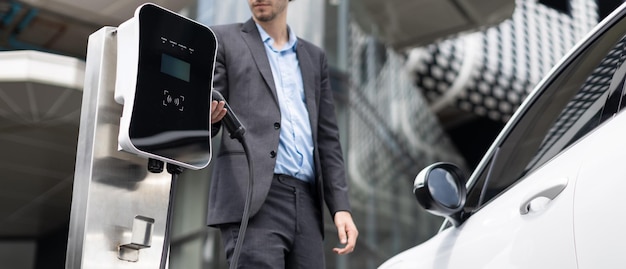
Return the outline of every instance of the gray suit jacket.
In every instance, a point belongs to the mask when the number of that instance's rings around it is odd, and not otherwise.
[[[210,27],[215,33],[219,44],[214,75],[214,89],[219,91],[223,95],[246,129],[245,138],[249,147],[249,154],[253,161],[254,190],[250,211],[252,216],[258,211],[266,197],[272,181],[278,147],[281,114],[279,108],[275,85],[267,55],[254,21],[251,19],[244,23],[216,26]],[[297,54],[303,78],[305,95],[313,137],[316,187],[318,194],[320,211],[324,200],[332,215],[337,211],[350,210],[344,164],[336,121],[333,97],[330,85],[325,54],[320,48],[302,39],[298,39]],[[222,137],[219,152],[214,159],[214,167],[209,198],[208,225],[213,226],[226,223],[241,222],[248,181],[248,166],[242,145],[236,140],[232,139],[225,133]],[[221,124],[213,125],[212,134],[216,136]]]

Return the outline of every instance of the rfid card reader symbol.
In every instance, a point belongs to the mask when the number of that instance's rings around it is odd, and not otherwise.
[[[163,97],[164,97],[162,101],[163,106],[168,107],[173,107],[180,111],[184,111],[184,103],[185,97],[182,95],[172,95],[168,90],[164,90],[163,93]]]

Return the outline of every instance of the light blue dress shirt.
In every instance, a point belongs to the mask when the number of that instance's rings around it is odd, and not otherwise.
[[[314,180],[313,157],[313,143],[310,123],[307,110],[301,71],[296,53],[297,37],[290,28],[288,28],[289,40],[287,44],[279,50],[273,48],[274,40],[257,24],[269,60],[276,89],[281,116],[278,153],[274,173],[289,175],[310,183]]]

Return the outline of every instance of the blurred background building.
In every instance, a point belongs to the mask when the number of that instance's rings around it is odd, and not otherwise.
[[[333,223],[326,222],[327,268],[375,268],[389,257],[426,240],[438,231],[441,220],[419,209],[412,196],[412,180],[420,169],[431,163],[442,161],[459,163],[469,174],[494,137],[532,88],[568,50],[623,1],[617,0],[297,0],[290,4],[288,22],[298,35],[323,48],[327,51],[349,178],[354,218],[361,233],[354,254],[338,257],[329,250],[337,243]],[[144,2],[133,0],[100,1],[96,0],[0,0],[0,170],[0,264],[7,268],[64,268],[73,181],[75,160],[88,36],[104,26],[115,26],[132,17],[135,8]],[[170,268],[226,268],[218,232],[205,226],[210,167],[199,171],[187,171],[181,175],[176,195]],[[162,0],[153,2],[207,25],[246,21],[250,16],[247,1],[193,0]]]

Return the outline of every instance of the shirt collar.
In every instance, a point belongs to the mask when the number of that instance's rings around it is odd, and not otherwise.
[[[296,51],[297,37],[290,27],[288,25],[287,28],[289,39],[287,44],[285,45],[281,51],[285,51],[290,49],[294,51]],[[256,26],[260,34],[261,38],[262,41],[266,44],[273,50],[277,52],[273,47],[274,41],[270,35],[259,25],[255,23]]]

